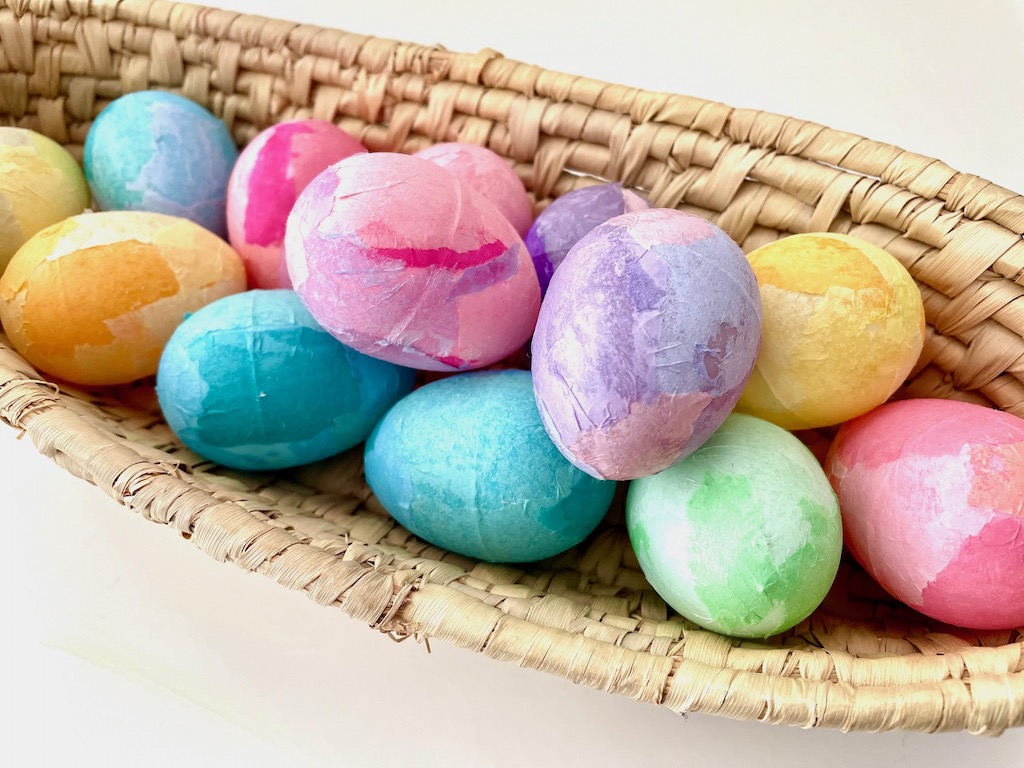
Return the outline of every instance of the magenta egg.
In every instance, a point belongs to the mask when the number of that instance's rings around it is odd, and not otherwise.
[[[532,222],[532,205],[524,186],[513,168],[503,157],[485,147],[465,143],[450,142],[433,145],[416,153],[417,157],[428,160],[453,173],[493,203],[509,221],[521,236],[525,236]]]
[[[524,345],[533,332],[540,306],[540,288],[528,251],[515,229],[493,204],[454,175],[425,159],[394,153],[370,153],[353,156],[325,170],[300,195],[289,218],[285,243],[286,259],[292,284],[318,322],[344,343],[368,355],[412,368],[446,371],[477,369],[503,359]]]
[[[358,140],[330,122],[310,119],[284,122],[265,129],[242,151],[230,177],[227,193],[227,223],[230,242],[243,259],[250,288],[270,289],[291,287],[284,264],[283,245],[287,218],[299,194],[315,177],[329,166],[350,156],[368,151]]]
[[[840,503],[847,547],[857,560],[893,596],[922,613],[949,624],[976,629],[1006,629],[1024,625],[1024,420],[1006,413],[974,404],[936,399],[917,399],[888,403],[842,425],[827,457],[826,470]]]

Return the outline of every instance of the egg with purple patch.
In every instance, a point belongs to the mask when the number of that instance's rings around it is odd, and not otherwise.
[[[291,288],[284,262],[283,245],[287,218],[299,194],[313,179],[329,166],[350,156],[368,151],[359,141],[333,123],[322,120],[309,119],[283,122],[261,131],[243,150],[232,172],[227,189],[227,227],[230,241],[245,263],[249,284],[252,288]]]
[[[826,461],[826,471],[839,499],[847,545],[853,555],[888,592],[919,612],[949,624],[976,629],[1006,629],[1024,626],[1024,419],[975,404],[935,399],[921,399],[890,402],[842,425]]]
[[[292,285],[318,322],[338,339],[365,354],[408,367],[441,371],[481,368],[506,357],[524,345],[532,333],[540,306],[540,289],[527,250],[517,232],[489,201],[454,175],[425,159],[394,153],[369,153],[352,156],[326,169],[300,195],[288,220],[285,244],[286,260]]]
[[[431,161],[453,173],[492,202],[513,226],[520,235],[526,235],[533,219],[531,202],[523,184],[510,164],[502,157],[488,148],[477,145],[454,142],[446,142],[433,145],[416,153],[417,157]]]
[[[553,272],[563,261],[571,248],[589,232],[610,219],[620,215],[648,209],[651,205],[644,197],[615,183],[610,183],[579,188],[558,198],[540,213],[525,236],[525,242],[533,260],[543,292],[547,290]]]
[[[671,209],[652,209],[613,218],[590,232],[571,251],[555,273],[542,306],[532,346],[535,391],[545,428],[564,455],[574,464],[595,477],[622,481],[660,473],[697,449],[726,420],[749,377],[760,346],[761,308],[757,282],[741,249],[721,229],[699,217]]]

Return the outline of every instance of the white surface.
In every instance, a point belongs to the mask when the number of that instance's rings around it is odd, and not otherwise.
[[[853,734],[774,727],[695,715],[686,718],[434,643],[431,655],[411,640],[400,645],[265,579],[213,561],[166,529],[150,524],[60,470],[0,427],[5,548],[0,563],[0,600],[5,609],[0,686],[9,705],[0,719],[1,762],[16,766],[344,765],[489,766],[734,765],[837,766],[1024,766],[1024,728],[994,740],[961,735]],[[863,2],[837,8],[818,2],[760,3],[735,0],[696,3],[610,2],[421,3],[223,2],[223,6],[462,50],[492,47],[513,58],[589,76],[785,113],[905,146],[1017,190],[1024,190],[1024,154],[1019,145],[1024,112],[1018,81],[1024,70],[1024,10],[1007,2]]]

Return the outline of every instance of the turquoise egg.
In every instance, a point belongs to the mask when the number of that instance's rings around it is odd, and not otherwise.
[[[529,372],[511,370],[463,374],[437,381],[414,391],[392,408],[372,433],[364,448],[366,481],[388,512],[414,535],[445,549],[490,562],[526,562],[550,557],[576,545],[592,532],[607,512],[614,494],[616,483],[594,479],[567,461],[546,434],[536,405]]]
[[[197,453],[222,465],[247,470],[272,470],[309,463],[337,454],[362,442],[387,410],[413,387],[415,371],[365,356],[337,341],[318,325],[292,290],[271,290],[241,293],[215,301],[188,317],[176,330],[162,353],[157,378],[157,394],[167,423],[184,444]]]
[[[113,101],[97,116],[86,137],[83,162],[86,177],[97,205],[102,210],[132,210],[156,212],[187,218],[222,237],[226,237],[226,193],[229,178],[238,156],[238,150],[225,124],[206,109],[181,95],[162,91],[142,91],[125,95]]]
[[[746,637],[766,637],[784,631],[808,617],[827,595],[837,573],[842,546],[842,529],[838,503],[823,470],[809,450],[793,435],[772,423],[750,416],[733,414],[695,453],[659,474],[632,482],[627,498],[627,529],[641,568],[658,594],[682,615],[701,626],[723,634]]]

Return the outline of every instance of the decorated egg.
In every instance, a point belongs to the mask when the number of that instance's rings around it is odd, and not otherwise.
[[[808,617],[826,597],[838,571],[842,546],[842,526],[838,503],[817,460],[796,437],[769,422],[735,413],[696,452],[658,475],[633,481],[627,496],[627,530],[642,570],[658,594],[681,615],[706,628],[729,636],[766,637],[789,629]]]
[[[300,194],[287,223],[286,258],[293,286],[319,323],[343,342],[371,356],[410,367],[442,371],[477,369],[503,359],[524,345],[533,330],[540,303],[539,285],[526,248],[510,223],[483,196],[440,166],[420,158],[390,152],[354,155],[327,169]]]
[[[256,290],[225,297],[192,314],[173,334],[162,355],[157,378],[157,393],[167,423],[184,444],[199,454],[222,465],[247,470],[269,470],[297,466],[326,458],[361,443],[388,409],[411,389],[416,372],[365,356],[341,344],[318,325],[292,290]]]
[[[841,234],[819,233],[791,236],[760,247],[749,254],[749,260],[759,282],[764,315],[762,347],[749,384],[739,400],[738,410],[767,419],[787,429],[802,430],[837,424],[857,416],[886,401],[906,379],[916,363],[923,347],[925,320],[922,298],[911,275],[894,257],[871,243]]]
[[[366,481],[386,510],[403,526],[427,542],[461,554],[491,562],[523,562],[547,558],[578,544],[595,528],[610,507],[616,484],[593,479],[568,463],[549,440],[541,424],[528,371],[471,372],[434,382],[415,391],[393,406],[365,443]]]
[[[471,144],[448,142],[433,145],[416,153],[417,157],[433,162],[451,172],[494,204],[497,209],[506,217],[520,235],[525,235],[532,221],[532,204],[521,181],[512,166],[502,157],[488,148]]]
[[[177,94],[160,91],[139,91],[119,97],[102,110],[93,123],[86,138],[84,153],[85,174],[98,207],[103,210],[124,210],[156,212],[187,218],[220,236],[226,236],[226,188],[238,151],[225,124],[197,103]]]
[[[848,550],[891,595],[922,613],[949,624],[976,629],[1006,629],[1024,626],[1024,419],[974,404],[936,399],[921,399],[890,402],[842,425],[829,453],[825,467],[840,501]]]
[[[11,258],[27,239],[43,228],[84,211],[90,203],[89,191],[81,168],[69,152],[56,142],[31,130],[13,127],[0,127],[0,275],[5,269]]]
[[[720,426],[733,407],[750,374],[760,342],[761,314],[757,282],[739,246],[717,227],[700,217],[669,209],[652,209],[616,217],[592,230],[570,252],[553,277],[541,310],[532,345],[534,384],[543,422],[554,443],[576,466],[598,478],[625,480],[658,473],[691,453]]]
[[[615,183],[609,183],[580,188],[558,198],[540,213],[530,228],[525,238],[526,245],[531,254],[543,293],[547,290],[553,272],[563,261],[571,248],[589,232],[599,225],[619,215],[648,209],[650,205],[645,198]]]
[[[80,214],[39,231],[15,255],[0,281],[0,320],[15,349],[33,365],[63,380],[86,385],[121,384],[155,374],[163,347],[184,317],[216,299],[245,290],[245,274],[240,258],[227,243],[189,220],[153,213],[122,211]]]
[[[231,175],[227,190],[227,223],[230,241],[245,263],[250,288],[291,288],[285,264],[283,243],[287,218],[299,194],[315,177],[329,166],[351,155],[368,151],[361,143],[329,121],[308,119],[284,122],[265,129],[251,141],[241,153]]]

